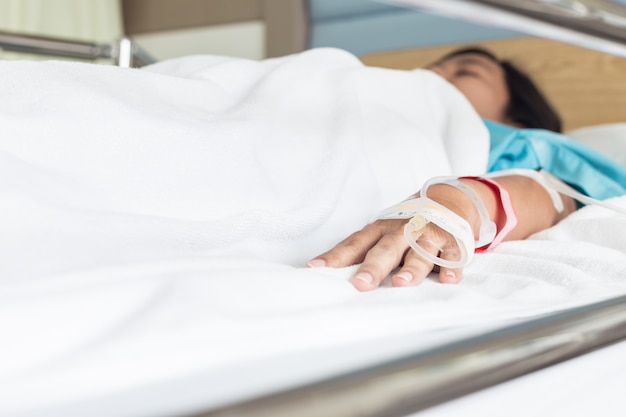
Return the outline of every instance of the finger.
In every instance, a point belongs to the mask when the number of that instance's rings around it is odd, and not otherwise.
[[[408,246],[405,240],[401,229],[397,229],[392,232],[385,234],[367,253],[361,265],[350,281],[359,291],[367,291],[378,287],[383,280],[400,264]]]
[[[461,281],[463,269],[459,268],[451,269],[453,268],[445,268],[441,267],[439,274],[439,280],[441,283],[456,284]]]
[[[462,275],[463,268],[451,268],[441,267],[439,273],[439,282],[444,283],[455,284],[460,282]],[[457,260],[461,259],[461,253],[460,249],[455,241],[453,242],[447,242],[444,245],[440,254],[440,257],[447,260]]]
[[[328,251],[319,255],[306,263],[307,267],[320,267],[324,266],[335,267],[343,267],[357,264],[363,262],[368,251],[390,230],[401,228],[401,221],[386,220],[385,222],[379,221],[367,225],[360,231],[354,233],[336,245]]]
[[[412,286],[420,284],[425,278],[432,271],[434,264],[421,256],[409,248],[404,258],[404,262],[401,268],[391,279],[392,285],[396,287],[407,286]],[[440,252],[440,248],[437,243],[421,235],[418,240],[418,244],[427,251],[435,256]]]
[[[341,267],[353,265],[362,262],[368,249],[372,247],[382,236],[382,231],[368,225],[362,230],[351,235],[336,245],[330,250],[322,254],[307,262],[307,266],[312,267],[328,266],[333,267]]]

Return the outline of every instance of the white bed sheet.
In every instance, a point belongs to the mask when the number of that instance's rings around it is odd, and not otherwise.
[[[523,242],[507,242],[491,252],[477,255],[460,285],[448,286],[429,280],[417,288],[383,288],[363,295],[347,282],[353,269],[303,269],[304,261],[361,226],[380,209],[414,192],[425,179],[433,175],[481,173],[486,163],[487,136],[483,125],[464,98],[433,74],[366,68],[345,52],[327,49],[260,63],[216,57],[190,57],[138,71],[70,63],[1,63],[5,75],[0,81],[1,160],[0,313],[0,416],[168,416],[209,408],[322,377],[511,322],[626,293],[626,232],[626,219],[599,207],[586,207],[553,228]],[[626,207],[626,198],[614,202]]]

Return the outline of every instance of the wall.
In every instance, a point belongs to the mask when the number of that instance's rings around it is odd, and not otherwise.
[[[122,0],[125,32],[137,40],[140,44],[160,57],[177,56],[192,53],[207,53],[256,58],[279,56],[303,50],[308,46],[308,22],[306,0]],[[178,40],[183,42],[178,46],[174,42]]]
[[[297,52],[307,48],[307,27],[306,0],[0,0],[0,31],[65,38],[76,40],[103,43],[113,42],[125,34],[137,39],[139,44],[160,59],[198,53],[218,54],[258,59]],[[46,57],[0,51],[0,58],[14,58],[49,59]]]
[[[265,23],[259,20],[240,23],[226,24],[208,27],[191,28],[176,30],[158,31],[134,35],[133,39],[152,56],[158,60],[197,54],[207,54],[222,55],[254,59],[262,59],[266,57],[265,42],[266,42]]]

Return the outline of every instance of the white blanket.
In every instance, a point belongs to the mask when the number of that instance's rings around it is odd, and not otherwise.
[[[1,206],[0,213],[8,225],[0,243],[4,279],[63,273],[130,262],[199,257],[230,256],[278,261],[298,266],[367,222],[375,212],[417,191],[422,181],[435,174],[482,172],[486,163],[487,136],[483,126],[462,97],[434,74],[365,69],[354,56],[330,48],[263,63],[214,57],[187,58],[140,70],[62,63],[4,63],[0,87],[1,171],[3,191],[12,197]]]
[[[488,327],[625,292],[626,237],[624,220],[594,207],[583,209],[562,224],[525,242],[508,242],[492,252],[478,255],[458,287],[427,281],[417,288],[397,289],[386,286],[368,294],[359,293],[346,281],[353,269],[303,269],[304,262],[367,222],[374,213],[416,191],[424,180],[433,175],[482,173],[487,159],[487,135],[481,121],[461,95],[434,74],[366,68],[346,52],[324,49],[284,58],[259,62],[213,57],[189,57],[137,71],[86,64],[2,62],[0,82],[0,193],[0,272],[0,415],[169,415],[222,404],[269,389],[328,374],[452,337],[442,330]],[[360,352],[357,346],[377,346]]]

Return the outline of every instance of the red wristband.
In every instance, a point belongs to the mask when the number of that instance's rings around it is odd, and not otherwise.
[[[517,224],[517,217],[515,213],[510,195],[507,190],[494,180],[487,178],[475,176],[466,176],[461,178],[477,180],[489,186],[496,196],[499,203],[497,207],[496,218],[496,224],[502,224],[501,220],[504,216],[504,223],[497,233],[492,242],[484,246],[475,249],[475,252],[483,252],[497,245],[514,229]]]

